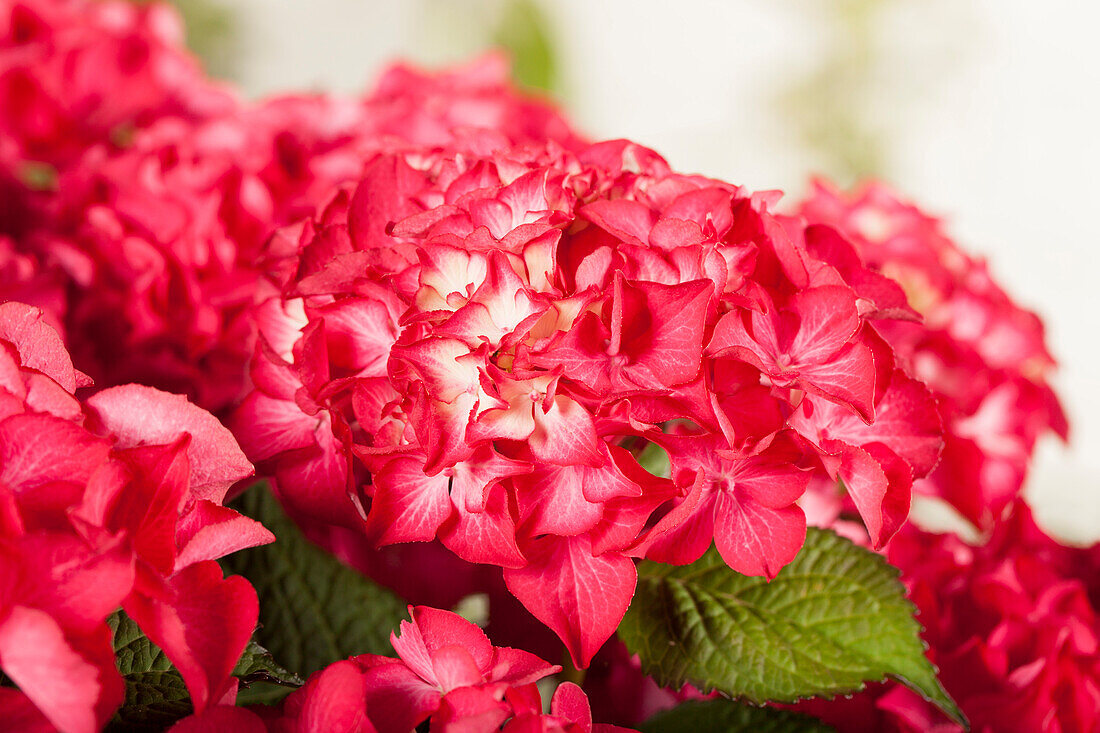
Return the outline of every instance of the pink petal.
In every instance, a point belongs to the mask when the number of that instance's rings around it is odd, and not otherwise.
[[[179,570],[189,565],[206,560],[219,559],[239,550],[275,542],[275,536],[258,522],[230,509],[205,500],[196,501],[180,518],[176,530],[176,540],[179,550],[174,569]],[[263,490],[258,487],[252,490]]]
[[[61,418],[75,422],[82,422],[82,413],[80,403],[73,395],[52,379],[44,375],[31,372],[25,375],[26,389],[26,403],[33,411],[49,413]]]
[[[555,665],[551,665],[532,653],[521,650],[504,647],[495,647],[493,665],[486,675],[487,682],[503,682],[515,687],[529,684],[560,671],[562,667]]]
[[[345,298],[318,309],[317,315],[324,319],[329,357],[335,365],[354,371],[365,377],[386,376],[386,365],[397,335],[397,326],[383,303],[369,298]]]
[[[40,372],[50,377],[71,394],[75,392],[76,388],[87,383],[87,377],[75,371],[68,352],[58,332],[43,319],[42,311],[35,307],[12,301],[0,303],[0,340],[9,342],[16,348],[22,365]]]
[[[581,464],[595,467],[603,465],[606,459],[600,450],[592,417],[586,409],[570,398],[558,394],[549,409],[544,412],[539,406],[535,406],[534,417],[536,426],[528,441],[532,453],[538,458],[557,465]]]
[[[15,602],[23,602],[47,613],[70,632],[91,633],[101,627],[106,616],[118,607],[134,583],[134,561],[132,552],[121,538],[93,549],[84,541],[71,534],[37,532],[26,536],[18,544],[18,566],[24,581],[20,584],[21,596]]]
[[[532,535],[551,534],[562,536],[571,536],[581,534],[593,528],[602,516],[603,508],[601,503],[589,501],[584,494],[584,487],[589,474],[600,474],[610,466],[593,470],[582,466],[545,466],[538,469],[534,475],[524,479],[518,484],[516,493],[520,516],[526,532]]]
[[[575,664],[580,668],[586,667],[593,656],[618,626],[633,596],[638,574],[631,560],[612,551],[593,558],[589,536],[583,535],[570,538],[549,537],[535,542],[529,554],[530,565],[520,569],[504,569],[504,577],[508,588],[533,615],[552,629],[565,643]]]
[[[117,437],[119,448],[145,444],[165,444],[173,442],[186,432],[192,439],[188,452],[192,470],[192,492],[195,498],[204,498],[220,503],[229,487],[235,482],[252,474],[253,468],[228,430],[211,414],[187,401],[185,397],[170,394],[142,385],[126,385],[105,390],[89,398],[86,404],[95,411],[107,431]]]
[[[745,575],[773,578],[788,563],[793,559],[804,544],[806,532],[805,514],[795,505],[778,508],[768,508],[735,490],[719,492],[714,511],[714,538],[717,549],[730,568]]]
[[[93,733],[106,723],[106,718],[122,702],[123,694],[122,680],[113,666],[100,667],[73,648],[56,622],[44,611],[18,606],[13,608],[0,626],[0,664],[5,672],[49,720],[61,730],[74,733]],[[109,633],[101,639],[109,654]]]
[[[826,362],[855,335],[861,325],[855,301],[855,295],[849,288],[841,286],[824,286],[810,289],[794,294],[788,308],[799,315],[798,330],[788,351],[793,360],[800,364],[817,364]]]
[[[314,443],[314,432],[317,421],[315,417],[308,415],[293,401],[271,397],[257,390],[250,393],[234,412],[229,424],[241,447],[250,460],[259,462],[284,452],[309,446]]]
[[[347,495],[348,487],[349,461],[344,444],[335,436],[328,411],[318,415],[314,432],[314,443],[308,447],[281,456],[276,464],[276,480],[273,488],[290,514],[312,517],[341,526],[360,527],[362,520]]]
[[[431,654],[433,670],[441,690],[445,694],[457,688],[480,684],[484,679],[478,665],[467,650],[460,646],[454,645],[448,645],[435,650]]]
[[[654,561],[676,565],[688,564],[700,558],[710,546],[714,538],[715,504],[717,491],[709,491],[707,497],[691,504],[691,508],[687,514],[679,519],[679,523],[649,538],[638,547],[637,552],[644,552],[645,557]],[[681,502],[680,507],[690,506],[686,502]],[[682,509],[676,516],[684,514]]]
[[[255,591],[245,578],[238,576],[223,578],[221,569],[215,561],[205,561],[188,566],[166,580],[146,578],[141,585],[156,595],[147,594],[137,590],[123,603],[123,607],[153,642],[157,644],[180,671],[191,695],[196,712],[202,712],[209,703],[217,699],[229,681],[230,674],[254,630],[258,616],[258,603]]]
[[[180,720],[168,729],[169,733],[267,733],[267,729],[262,719],[254,713],[244,708],[227,705],[219,705],[211,707],[200,713],[190,715]],[[331,730],[329,729],[314,729],[318,730]]]
[[[439,528],[452,512],[448,477],[441,474],[430,476],[425,475],[422,461],[412,457],[397,457],[373,475],[373,497],[367,521],[367,532],[381,545],[405,542],[433,540]]]
[[[457,339],[432,337],[409,344],[402,343],[392,349],[392,356],[396,363],[393,367],[395,376],[401,376],[399,369],[408,371],[415,377],[424,382],[431,397],[444,402],[452,402],[462,394],[468,392],[476,393],[481,385],[479,367],[485,363],[484,356],[479,356],[465,343]]]
[[[908,513],[912,478],[911,473],[906,475],[907,466],[895,455],[883,446],[870,445],[863,449],[837,441],[824,441],[823,449],[841,458],[837,471],[863,520],[874,548],[881,548],[901,525]]]
[[[414,623],[418,628],[428,651],[433,652],[448,646],[458,646],[466,649],[480,670],[484,671],[488,670],[493,660],[493,648],[488,638],[479,627],[454,613],[424,606],[418,606],[410,609]]]
[[[584,206],[578,212],[581,216],[624,241],[636,245],[643,246],[648,242],[650,231],[656,219],[646,206],[638,202],[623,199],[611,200],[601,199]]]
[[[363,676],[366,689],[365,697],[367,716],[376,729],[384,733],[391,731],[412,731],[424,720],[439,708],[442,695],[439,690],[429,685],[403,664],[397,662],[374,667],[365,671]]]
[[[447,548],[467,562],[496,565],[503,567],[520,567],[527,563],[516,542],[516,529],[507,492],[503,486],[497,485],[490,489],[488,499],[480,512],[467,511],[462,493],[452,489],[452,502],[455,508],[450,517],[439,530],[439,538]]]
[[[648,319],[646,328],[634,318],[620,326],[628,330],[621,340],[620,353],[629,354],[630,360],[624,371],[633,381],[641,386],[664,389],[685,383],[697,376],[700,372],[704,332],[713,286],[709,280],[697,280],[670,286],[653,283],[639,282],[631,286],[644,294]],[[637,339],[642,343],[633,344],[628,341],[627,334]]]
[[[351,661],[341,661],[333,664],[311,677],[304,690],[305,701],[298,719],[297,730],[302,731],[330,731],[334,733],[360,733],[362,725],[367,725],[365,710],[366,683],[363,674]]]
[[[3,717],[0,721],[0,733],[56,733],[58,727],[51,723],[24,693],[13,687],[0,687],[0,708],[3,712]]]
[[[851,407],[867,424],[875,420],[874,398],[876,377],[874,359],[871,350],[862,343],[852,343],[828,359],[825,363],[799,366],[798,384],[808,391],[835,402]]]
[[[83,483],[88,481],[93,470],[105,461],[109,450],[109,445],[72,422],[44,414],[21,414],[12,416],[0,422],[0,482],[17,493],[46,484],[59,481]]]
[[[111,514],[111,527],[124,528],[131,533],[135,550],[140,557],[165,575],[170,574],[176,561],[176,527],[188,496],[190,469],[187,452],[190,437],[183,435],[173,445],[137,447],[118,452],[120,460],[129,470],[130,477],[126,488],[120,492]]]
[[[730,356],[748,363],[765,372],[774,370],[774,356],[769,354],[749,331],[745,322],[744,310],[736,309],[724,314],[715,326],[711,339],[706,348],[706,354],[717,357]],[[753,320],[762,320],[754,313]]]
[[[591,730],[593,723],[591,709],[587,696],[580,687],[571,682],[562,682],[555,691],[551,701],[551,715],[559,716],[577,725],[586,733]]]
[[[791,417],[791,425],[812,440],[837,439],[852,445],[863,446],[873,442],[882,443],[908,462],[916,476],[925,476],[936,466],[943,444],[942,423],[935,399],[924,384],[907,376],[900,370],[895,370],[890,378],[889,386],[876,405],[874,423],[868,424],[843,407],[831,402],[816,399],[807,401]]]
[[[437,712],[432,716],[431,730],[447,731],[449,733],[489,733],[499,730],[501,725],[512,716],[511,706],[498,698],[498,693],[491,688],[475,687],[463,687],[454,690],[445,695]]]

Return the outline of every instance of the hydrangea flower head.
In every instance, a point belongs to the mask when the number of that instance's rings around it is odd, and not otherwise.
[[[731,568],[771,577],[799,551],[805,536],[805,517],[797,504],[815,469],[844,480],[877,545],[884,544],[906,518],[911,481],[931,470],[938,454],[938,419],[931,396],[905,374],[874,327],[878,318],[912,317],[899,288],[855,262],[834,262],[811,245],[799,220],[773,214],[775,195],[755,195],[721,181],[675,173],[657,154],[625,140],[570,150],[562,145],[504,147],[492,135],[447,149],[411,147],[376,156],[356,185],[341,189],[313,221],[272,241],[280,296],[256,310],[261,337],[252,366],[253,390],[233,421],[247,454],[276,476],[277,491],[294,516],[348,551],[350,534],[376,546],[437,540],[464,561],[501,567],[509,591],[563,639],[577,664],[584,666],[617,626],[634,593],[637,556],[688,564],[714,541]],[[840,273],[841,265],[880,285],[882,308],[871,311]],[[668,455],[670,471],[650,473],[638,459],[659,451]],[[889,428],[877,439],[878,414]]]

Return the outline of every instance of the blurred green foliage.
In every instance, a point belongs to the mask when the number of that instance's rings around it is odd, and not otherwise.
[[[231,80],[235,78],[239,49],[235,15],[223,1],[215,0],[166,0],[177,8],[184,22],[187,46],[201,61],[204,69],[213,77]],[[130,0],[138,5],[158,0]]]
[[[778,102],[781,112],[793,125],[803,144],[821,156],[823,171],[846,186],[863,178],[883,175],[886,164],[886,141],[883,133],[865,113],[877,63],[880,55],[874,28],[879,13],[894,0],[823,0],[826,22],[826,50],[812,70],[781,93]]]
[[[559,68],[553,35],[550,24],[543,10],[535,0],[507,0],[502,10],[499,23],[493,35],[492,42],[510,53],[513,61],[513,76],[517,83],[527,88],[551,92],[559,92]]]
[[[209,0],[170,0],[180,12],[185,22],[188,46],[201,60],[206,71],[215,78],[230,79],[234,78],[239,50],[234,13],[225,4]]]

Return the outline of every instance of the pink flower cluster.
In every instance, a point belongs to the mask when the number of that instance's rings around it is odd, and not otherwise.
[[[175,11],[163,4],[139,4],[114,0],[93,3],[85,0],[7,0],[0,4],[0,123],[0,299],[26,302],[43,308],[58,326],[65,312],[68,286],[85,270],[78,254],[51,236],[56,223],[54,195],[60,174],[76,166],[89,148],[101,145],[115,150],[138,129],[169,113],[195,119],[220,113],[234,104],[226,91],[204,79],[196,62],[182,50],[183,28]]]
[[[820,182],[801,208],[810,223],[834,226],[852,241],[863,263],[902,284],[910,303],[923,318],[918,322],[887,321],[879,329],[911,374],[933,390],[944,426],[945,444],[940,465],[926,478],[915,482],[917,491],[941,497],[982,530],[988,530],[1021,491],[1037,438],[1050,430],[1065,439],[1069,426],[1048,381],[1054,363],[1044,344],[1044,328],[1038,316],[1016,305],[991,277],[984,262],[968,255],[946,236],[939,222],[878,183],[846,195]]]
[[[7,175],[20,175],[19,165],[43,163],[60,170],[74,164],[87,148],[103,143],[122,144],[127,135],[163,116],[176,115],[192,118],[221,114],[234,105],[230,93],[205,78],[197,61],[183,49],[184,30],[178,14],[169,6],[157,3],[140,4],[115,0],[6,0],[0,7],[0,95],[5,113],[0,121],[0,166]]]
[[[885,555],[901,570],[912,599],[918,605],[932,660],[939,666],[942,681],[969,719],[976,733],[1041,731],[1047,733],[1094,730],[1100,725],[1100,568],[1100,545],[1085,549],[1060,545],[1037,527],[1026,505],[1018,501],[1009,504],[1007,516],[996,524],[989,542],[978,547],[967,544],[954,535],[938,535],[907,525],[891,542]],[[847,700],[808,703],[805,708],[847,731],[961,731],[911,691],[889,684]]]
[[[436,77],[400,66],[385,74],[375,91],[357,100],[299,95],[248,104],[204,74],[183,47],[180,20],[168,5],[109,1],[45,0],[11,3],[0,12],[0,105],[5,111],[0,133],[0,298],[24,300],[47,310],[75,357],[100,388],[136,381],[187,394],[204,408],[221,412],[240,397],[253,334],[247,313],[256,296],[260,246],[275,229],[313,212],[339,182],[357,178],[372,152],[398,144],[445,145],[480,132],[503,144],[554,139],[571,146],[578,139],[549,105],[519,95],[509,86],[505,61],[493,56]]]
[[[221,505],[231,485],[253,472],[230,433],[214,417],[180,397],[135,384],[104,390],[82,403],[73,394],[88,378],[74,368],[57,332],[30,306],[9,301],[0,305],[0,668],[19,688],[0,687],[0,705],[16,730],[99,731],[123,699],[123,682],[116,668],[107,616],[121,606],[163,650],[183,675],[196,710],[236,695],[236,684],[229,676],[258,619],[256,593],[243,577],[224,578],[216,559],[236,550],[273,541],[273,536],[258,524]]]
[[[279,709],[216,707],[177,723],[172,733],[208,733],[221,730],[249,733],[407,733],[430,719],[431,730],[518,733],[629,733],[626,729],[593,722],[587,696],[574,683],[560,683],[553,696],[549,714],[544,713],[536,682],[562,670],[525,651],[494,646],[478,627],[453,613],[424,607],[410,607],[411,622],[402,622],[399,632],[390,635],[397,658],[364,655],[334,664],[314,674],[303,687],[290,695]]]
[[[327,525],[346,546],[348,530],[377,545],[438,540],[463,560],[502,567],[509,591],[563,640],[582,667],[614,630],[630,602],[636,581],[634,557],[689,564],[714,543],[729,565],[742,573],[772,576],[802,548],[806,519],[797,503],[815,470],[845,484],[877,547],[885,543],[907,517],[911,483],[933,469],[941,446],[940,419],[930,392],[899,367],[876,325],[888,318],[914,318],[898,285],[861,265],[851,245],[772,212],[776,195],[754,195],[720,181],[675,173],[653,152],[623,140],[570,150],[554,143],[495,149],[493,137],[442,150],[416,146],[376,156],[356,185],[343,188],[312,222],[277,236],[269,250],[283,295],[264,304],[256,313],[261,336],[252,368],[253,389],[232,422],[247,455],[274,475],[282,502],[323,541]],[[647,472],[639,456],[668,454],[670,472]]]

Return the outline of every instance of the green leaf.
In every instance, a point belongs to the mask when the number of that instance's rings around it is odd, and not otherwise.
[[[107,619],[113,634],[116,663],[125,683],[125,701],[107,726],[107,731],[161,731],[192,712],[190,697],[182,677],[161,649],[148,639],[134,621],[120,610]]]
[[[276,662],[272,654],[252,639],[245,649],[233,670],[232,675],[239,678],[243,684],[261,681],[298,687],[304,684],[304,679],[289,671]]]
[[[664,686],[691,683],[707,692],[712,689],[759,704],[768,701],[793,702],[809,696],[827,696],[861,690],[865,681],[895,678],[939,707],[955,721],[965,725],[965,718],[936,678],[936,670],[926,657],[913,605],[907,600],[896,570],[880,556],[859,547],[829,531],[810,529],[802,552],[772,580],[744,576],[728,568],[713,547],[692,565],[678,567],[650,562],[640,563],[637,593],[618,631],[630,651],[640,656],[643,670]]]
[[[833,728],[814,718],[789,711],[766,707],[755,707],[727,699],[712,699],[712,700],[684,702],[675,708],[658,713],[639,726],[640,733],[830,733]]]
[[[252,639],[245,649],[232,674],[239,679],[241,684],[237,700],[237,705],[266,704],[276,704],[296,688],[304,684],[304,680],[277,663],[271,653]]]
[[[161,649],[144,635],[140,627],[121,610],[108,617],[108,625],[112,629],[116,663],[126,687],[125,700],[107,728],[113,731],[161,731],[192,712],[190,697],[182,676]],[[268,651],[254,641],[250,641],[232,673],[241,680],[238,704],[274,703],[302,684],[303,680],[277,663]]]
[[[261,628],[257,631],[256,639],[290,669],[306,676],[336,661],[362,653],[393,654],[388,635],[407,614],[404,602],[391,592],[372,582],[307,540],[288,518],[265,486],[254,486],[242,496],[237,509],[263,523],[277,538],[276,543],[243,551],[223,560],[225,567],[250,579],[259,596]]]
[[[649,443],[640,453],[637,457],[637,461],[642,468],[654,476],[661,478],[669,478],[671,474],[671,462],[670,457],[666,450],[654,443]]]

